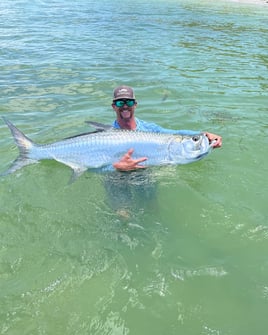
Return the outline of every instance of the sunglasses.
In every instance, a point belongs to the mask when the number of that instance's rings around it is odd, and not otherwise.
[[[129,107],[133,107],[135,103],[135,100],[129,99],[120,99],[122,100],[118,100],[114,101],[115,106],[118,107],[122,107],[126,104]]]

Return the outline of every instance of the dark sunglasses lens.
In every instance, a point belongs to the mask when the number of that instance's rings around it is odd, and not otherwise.
[[[135,103],[135,101],[133,100],[127,100],[126,103],[128,107],[132,107]]]
[[[115,101],[114,103],[116,106],[117,107],[122,107],[124,105],[124,101],[117,100],[119,101]]]
[[[115,101],[116,108],[117,107],[123,107],[125,103],[128,107],[132,107],[135,103],[135,101],[133,100],[119,100]]]

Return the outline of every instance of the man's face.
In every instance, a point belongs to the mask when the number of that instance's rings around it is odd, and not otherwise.
[[[130,120],[133,116],[137,105],[136,101],[133,99],[120,99],[113,101],[113,102],[112,106],[116,113],[118,118],[122,120],[126,121]]]

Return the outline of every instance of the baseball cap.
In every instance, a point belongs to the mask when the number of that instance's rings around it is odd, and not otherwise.
[[[115,100],[122,99],[135,99],[135,97],[133,89],[131,87],[123,85],[119,86],[120,87],[115,88],[113,95],[113,99]]]

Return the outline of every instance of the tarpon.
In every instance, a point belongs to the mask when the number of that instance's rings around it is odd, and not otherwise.
[[[205,134],[201,133],[193,136],[187,135],[167,134],[148,132],[122,130],[105,127],[97,123],[89,122],[98,130],[74,136],[49,144],[36,144],[5,118],[3,118],[9,128],[18,147],[19,151],[19,155],[8,170],[1,175],[10,174],[29,164],[37,163],[42,160],[55,160],[72,168],[75,177],[79,176],[85,171],[89,169],[99,169],[112,167],[112,164],[118,161],[130,148],[134,148],[133,158],[147,157],[146,162],[140,163],[146,166],[153,166],[175,164],[187,164],[201,159],[211,152],[212,146]]]

